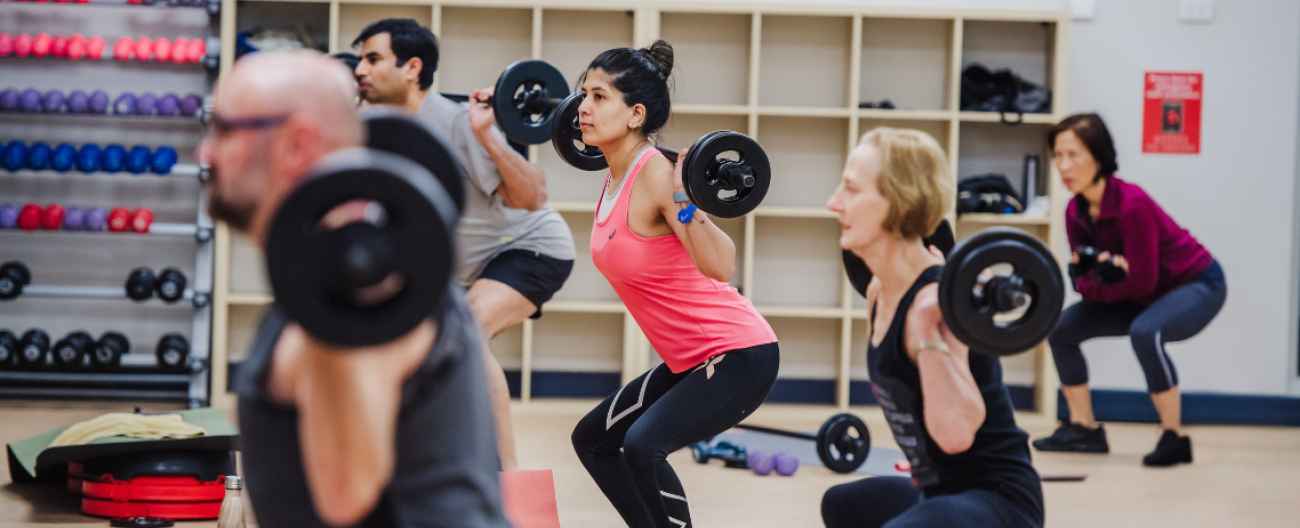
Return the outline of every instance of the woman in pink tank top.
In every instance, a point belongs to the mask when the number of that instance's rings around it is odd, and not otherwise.
[[[676,216],[687,205],[673,202],[673,192],[682,190],[680,166],[661,155],[650,139],[667,122],[670,106],[668,86],[673,60],[672,47],[660,40],[645,49],[611,49],[595,58],[580,81],[584,98],[578,114],[585,144],[601,148],[610,167],[592,231],[591,250],[595,265],[608,280],[664,362],[611,395],[579,422],[571,437],[578,457],[630,528],[678,528],[692,526],[684,488],[665,459],[670,453],[728,430],[754,411],[766,398],[776,378],[780,355],[775,334],[749,300],[727,283],[735,271],[735,246],[728,236],[699,211],[684,225]]]

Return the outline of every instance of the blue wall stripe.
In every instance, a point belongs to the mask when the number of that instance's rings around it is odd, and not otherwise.
[[[1280,396],[1223,394],[1213,393],[1182,393],[1182,422],[1186,424],[1273,425],[1300,426],[1300,398]],[[1092,400],[1096,419],[1100,421],[1123,422],[1158,423],[1159,417],[1146,391],[1092,390]],[[1058,392],[1058,419],[1068,420],[1068,409],[1063,394]]]

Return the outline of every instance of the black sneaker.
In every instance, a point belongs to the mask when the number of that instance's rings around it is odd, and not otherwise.
[[[1154,451],[1143,457],[1143,465],[1153,467],[1166,467],[1181,463],[1189,463],[1193,461],[1190,438],[1186,436],[1179,436],[1176,432],[1165,429]]]
[[[1033,441],[1032,445],[1039,451],[1054,452],[1109,453],[1109,448],[1104,428],[1100,424],[1095,428],[1089,428],[1076,423],[1067,423],[1056,430],[1051,436]]]

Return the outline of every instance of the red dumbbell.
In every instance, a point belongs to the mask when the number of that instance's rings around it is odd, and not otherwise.
[[[132,212],[129,223],[131,231],[137,233],[148,233],[153,220],[153,214],[151,210],[146,207],[141,207]]]
[[[73,34],[69,39],[67,53],[67,58],[74,61],[79,60],[86,55],[86,38],[80,34]]]
[[[27,203],[22,209],[19,214],[17,221],[17,225],[22,229],[28,231],[34,231],[40,226],[42,209],[39,204],[31,203]]]
[[[40,58],[42,58],[48,55],[50,51],[52,41],[52,37],[47,33],[41,32],[33,38],[31,51],[33,56]]]
[[[206,52],[206,43],[204,39],[200,38],[189,40],[185,57],[186,61],[196,63],[201,61]]]
[[[136,5],[141,3],[141,0],[128,0],[127,3],[131,5]]]
[[[152,39],[148,37],[141,37],[135,41],[135,54],[136,60],[143,61],[149,61],[152,55],[154,44]]]
[[[0,33],[0,57],[7,56],[13,52],[13,47],[14,43],[12,34],[6,33]]]
[[[64,207],[59,204],[56,203],[47,205],[41,214],[41,224],[44,229],[51,230],[57,230],[61,226],[66,212]]]
[[[13,51],[16,56],[21,57],[27,57],[31,52],[33,39],[29,34],[23,33],[18,35],[14,38],[13,47]]]
[[[94,60],[99,60],[102,58],[107,46],[105,40],[100,36],[93,36],[87,41],[86,48],[88,58]]]
[[[135,41],[129,37],[122,37],[113,45],[113,57],[119,61],[125,61],[129,60],[133,57],[135,49]]]
[[[110,232],[119,233],[127,231],[130,221],[130,213],[125,207],[116,207],[109,211],[107,218],[107,227]]]
[[[153,59],[159,62],[165,62],[170,60],[172,51],[172,44],[170,40],[166,38],[159,38],[154,40],[153,49]]]
[[[190,39],[183,37],[179,37],[172,43],[172,52],[170,58],[171,61],[176,64],[184,64],[187,60],[188,50]]]
[[[50,52],[53,57],[60,58],[66,58],[67,56],[68,46],[69,40],[67,36],[60,35],[54,37],[51,45]]]

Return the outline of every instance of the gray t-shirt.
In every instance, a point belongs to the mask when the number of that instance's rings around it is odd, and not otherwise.
[[[477,325],[473,321],[461,287],[452,286],[445,300],[446,308],[437,322],[437,338],[425,360],[403,384],[395,438],[396,444],[394,472],[376,507],[358,526],[365,527],[510,528],[502,510],[494,427]],[[239,398],[239,420],[245,481],[260,527],[326,528],[315,513],[305,475],[299,441],[297,409],[277,404],[266,395],[266,384],[275,348],[287,319],[277,306],[272,305],[262,320],[247,359],[233,378]]]
[[[452,149],[464,167],[467,177],[465,210],[460,221],[458,247],[461,259],[456,277],[461,284],[468,285],[478,278],[490,260],[509,249],[533,251],[559,260],[573,260],[576,255],[571,231],[561,215],[547,206],[537,211],[531,211],[509,207],[495,191],[502,182],[501,175],[486,150],[474,135],[468,114],[468,105],[450,100],[437,93],[430,93],[414,117],[452,145]],[[493,135],[505,145],[507,140],[495,126]]]

